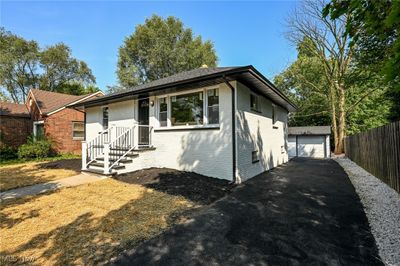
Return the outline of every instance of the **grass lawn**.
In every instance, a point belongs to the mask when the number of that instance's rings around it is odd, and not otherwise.
[[[9,189],[41,183],[59,179],[75,175],[80,172],[81,164],[80,159],[62,159],[65,157],[62,157],[57,160],[50,160],[39,162],[30,162],[0,166],[0,191],[10,190]]]
[[[136,244],[152,237],[179,221],[178,217],[184,212],[195,207],[195,203],[179,195],[175,195],[160,191],[140,185],[128,183],[112,179],[106,179],[97,182],[59,190],[50,194],[2,202],[0,224],[1,234],[0,257],[4,259],[9,257],[32,260],[35,265],[96,264],[117,255],[125,248]]]

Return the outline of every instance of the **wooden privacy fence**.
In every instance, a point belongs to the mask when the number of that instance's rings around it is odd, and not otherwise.
[[[347,157],[381,180],[400,193],[400,121],[398,121],[393,123],[351,136],[345,137],[345,152]]]

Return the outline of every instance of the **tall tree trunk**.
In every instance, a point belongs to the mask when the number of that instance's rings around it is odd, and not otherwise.
[[[340,154],[344,152],[344,146],[345,126],[345,120],[346,116],[345,105],[345,92],[344,85],[341,83],[342,84],[338,84],[338,124],[337,141],[335,144],[335,154]]]
[[[331,122],[332,126],[332,130],[334,139],[335,148],[336,150],[336,144],[338,141],[338,137],[336,111],[336,97],[335,93],[334,86],[331,86],[329,93],[331,113],[331,117],[332,121]]]

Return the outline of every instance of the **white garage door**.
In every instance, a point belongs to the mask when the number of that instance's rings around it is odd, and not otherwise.
[[[298,136],[298,156],[301,157],[305,157],[324,158],[325,156],[325,151],[324,153],[325,145],[325,137],[323,136]]]
[[[289,136],[288,139],[288,152],[289,158],[296,157],[296,136]]]

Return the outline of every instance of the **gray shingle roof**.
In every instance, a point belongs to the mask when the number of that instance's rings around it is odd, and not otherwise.
[[[163,78],[156,80],[127,89],[123,91],[118,92],[107,95],[105,97],[123,94],[127,92],[131,92],[139,90],[143,90],[149,88],[165,85],[177,82],[193,79],[213,74],[216,74],[236,69],[240,69],[242,67],[204,67],[182,72]]]
[[[288,130],[288,134],[291,135],[330,135],[331,133],[331,127],[329,126],[304,126],[302,127],[289,127]]]
[[[253,89],[257,90],[258,93],[263,94],[289,111],[295,111],[297,107],[265,77],[252,66],[248,65],[249,66],[231,67],[205,67],[183,72],[143,84],[118,92],[114,93],[95,99],[82,102],[78,104],[69,105],[69,107],[73,108],[81,106],[93,106],[110,103],[133,98],[134,96],[152,93],[166,89],[181,88],[190,88],[191,85],[203,83],[203,87],[208,82],[222,82],[236,80],[248,82],[249,86]]]

